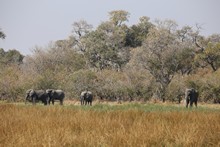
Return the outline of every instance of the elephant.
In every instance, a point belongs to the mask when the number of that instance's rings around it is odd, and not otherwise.
[[[65,94],[63,90],[57,90],[51,89],[47,89],[46,92],[48,94],[49,98],[49,105],[52,100],[52,104],[54,105],[55,100],[59,100],[60,101],[60,105],[63,105],[64,97],[65,99]]]
[[[193,105],[193,102],[197,108],[198,94],[198,92],[193,88],[190,89],[186,89],[185,92],[186,106],[186,108],[188,108],[188,104],[190,103],[190,107],[194,106]]]
[[[27,101],[32,102],[33,106],[34,104],[35,106],[36,102],[41,101],[43,101],[41,102],[45,104],[43,105],[47,105],[49,101],[49,97],[47,93],[43,90],[36,90],[30,89],[26,91],[25,105],[27,102]]]
[[[91,105],[92,107],[92,103],[93,97],[92,92],[91,92],[87,90],[85,91],[83,91],[80,96],[81,105],[87,105],[87,103]]]

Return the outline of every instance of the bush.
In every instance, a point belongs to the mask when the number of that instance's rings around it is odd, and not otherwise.
[[[81,92],[85,90],[94,91],[95,87],[94,86],[96,82],[97,78],[96,73],[90,70],[79,70],[69,75],[69,79],[68,77],[66,83],[64,86],[65,87],[64,89],[69,92],[69,96],[74,97],[79,97]],[[67,76],[66,74],[65,76]]]
[[[173,102],[177,102],[180,103],[182,99],[183,101],[185,92],[184,78],[180,75],[176,75],[178,76],[175,76],[171,83],[168,86],[166,93],[166,99]]]

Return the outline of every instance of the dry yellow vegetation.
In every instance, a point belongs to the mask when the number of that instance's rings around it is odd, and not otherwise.
[[[87,146],[85,147],[92,146],[143,146],[220,146],[220,112],[216,111],[184,110],[185,109],[170,111],[144,111],[144,109],[131,108],[127,109],[115,109],[112,106],[107,109],[103,106],[99,109],[84,108],[77,106],[66,106],[62,107],[58,106],[51,106],[47,107],[41,106],[28,106],[8,104],[0,104],[0,110],[1,114],[0,121],[0,146]]]

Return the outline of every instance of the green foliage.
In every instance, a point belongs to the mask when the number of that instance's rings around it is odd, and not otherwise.
[[[210,42],[209,44],[208,42],[208,44],[204,51],[197,55],[199,56],[197,58],[210,65],[214,72],[215,71],[220,67],[220,43],[218,43],[214,44]]]
[[[168,100],[172,102],[175,102],[180,103],[183,99],[184,101],[185,93],[185,86],[184,79],[181,75],[177,75],[177,77],[176,75],[170,84],[169,84],[165,94],[167,99]]]
[[[126,46],[136,47],[141,46],[144,40],[146,39],[150,29],[154,27],[152,23],[150,21],[149,23],[149,18],[145,16],[138,19],[141,21],[136,25],[131,26],[129,30],[127,31],[126,42]]]
[[[127,61],[128,63],[128,57],[125,55],[128,55],[128,49],[124,48],[125,47],[126,27],[123,27],[115,26],[110,22],[105,22],[98,26],[97,30],[92,32],[84,38],[85,45],[87,49],[86,53],[85,54],[87,57],[89,61],[91,66],[94,68],[100,69],[100,70],[112,68],[113,69],[121,69],[122,65],[124,65]]]
[[[194,60],[194,52],[192,48],[183,48],[179,50],[177,56],[177,58],[175,58],[179,61],[177,61],[178,65],[178,69],[182,75],[188,74],[187,75],[191,73],[195,65]]]
[[[113,11],[109,12],[110,17],[110,21],[114,23],[113,24],[116,26],[119,25],[120,26],[123,22],[128,21],[128,18],[130,14],[129,13],[129,12],[122,10],[115,10],[117,11]]]
[[[20,54],[20,52],[14,49],[15,50],[4,51],[4,49],[0,48],[0,64],[5,65],[17,63],[15,64],[21,64],[24,57],[24,56]]]

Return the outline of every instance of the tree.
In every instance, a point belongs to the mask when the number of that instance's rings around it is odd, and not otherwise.
[[[165,100],[165,94],[166,88],[169,84],[178,70],[179,65],[178,60],[178,50],[180,49],[180,45],[175,36],[171,27],[175,25],[171,25],[170,20],[169,22],[170,24],[164,27],[159,25],[157,27],[150,30],[148,36],[146,40],[143,44],[141,48],[137,48],[137,54],[136,58],[138,63],[139,62],[142,66],[143,68],[147,69],[150,73],[156,80],[159,84],[158,90],[158,94],[157,94],[164,102]],[[165,24],[167,24],[166,21]]]
[[[21,64],[23,60],[24,56],[21,54],[20,53],[20,52],[14,49],[13,50],[5,51],[3,50],[5,49],[0,48],[0,65],[1,63],[6,65],[11,64]]]
[[[178,70],[181,74],[182,75],[186,75],[184,74],[188,75],[192,72],[194,68],[194,64],[195,52],[193,48],[190,48],[183,45],[181,45],[181,49],[179,51],[178,49],[177,60],[178,66]]]
[[[116,26],[121,26],[123,22],[128,21],[128,18],[130,14],[129,13],[129,12],[122,10],[115,10],[117,11],[113,11],[109,12],[110,17],[110,21]]]
[[[100,69],[101,70],[108,68],[118,69],[121,65],[123,62],[123,58],[120,58],[119,53],[119,47],[121,43],[120,40],[124,39],[123,38],[122,36],[121,38],[117,35],[121,35],[117,32],[111,33],[106,30],[99,29],[93,32],[88,35],[85,41],[86,47],[87,48],[86,55],[89,60],[91,67]],[[116,39],[117,37],[118,39],[118,40]],[[105,25],[107,24],[102,24]],[[110,30],[113,31],[115,30]]]
[[[2,32],[0,27],[0,37],[1,39],[5,39],[6,36],[3,31]]]
[[[139,23],[136,25],[134,25],[130,28],[129,29],[127,33],[126,40],[126,46],[136,47],[141,46],[143,41],[147,38],[147,35],[149,31],[153,26],[154,28],[154,25],[150,22],[149,21],[150,18],[145,16],[144,16],[139,19]]]
[[[128,62],[129,56],[129,49],[125,47],[126,33],[127,29],[128,29],[126,25],[122,24],[126,19],[127,21],[127,15],[128,13],[124,11],[112,11],[114,12],[110,12],[110,21],[107,21],[100,24],[96,30],[86,35],[83,41],[87,50],[86,51],[86,55],[90,63],[91,67],[100,69],[101,70],[108,68],[112,69],[121,70],[122,66],[126,64]]]
[[[207,64],[211,66],[212,70],[215,71],[220,67],[220,42],[218,43],[214,43],[216,44],[209,42],[207,46],[204,50],[204,51],[198,54],[197,57],[198,58],[203,61],[207,63]]]
[[[196,49],[195,43],[193,43],[193,38],[196,36],[191,34],[197,34],[193,31],[192,27],[188,26],[184,26],[179,30],[177,30],[175,34],[176,36],[176,38],[181,45],[181,50],[179,50],[178,58],[176,58],[180,61],[178,61],[179,65],[178,69],[182,75],[189,74],[192,72],[195,66],[195,61],[194,61],[196,54],[197,50]]]
[[[20,78],[23,74],[20,69],[20,66],[15,64],[11,64],[11,65],[6,66],[3,68],[1,68],[0,75],[0,100],[14,101],[18,99],[19,98],[23,98],[23,90],[24,83],[26,79],[25,79],[26,77],[23,79]]]
[[[80,20],[79,22],[74,22],[72,26],[73,26],[73,30],[72,31],[73,35],[74,36],[70,37],[70,40],[74,41],[76,46],[75,49],[81,51],[81,52],[85,52],[85,50],[86,50],[82,40],[83,40],[83,38],[86,34],[90,33],[93,27],[93,26],[89,24],[84,20]]]
[[[32,56],[28,56],[25,58],[25,62],[24,64],[25,68],[39,74],[43,74],[46,71],[50,71],[50,73],[55,75],[56,73],[61,71],[72,72],[79,70],[85,67],[85,61],[82,54],[76,53],[78,52],[71,48],[72,44],[69,40],[60,40],[50,44],[45,48],[44,48],[36,46],[34,50],[34,54]]]

